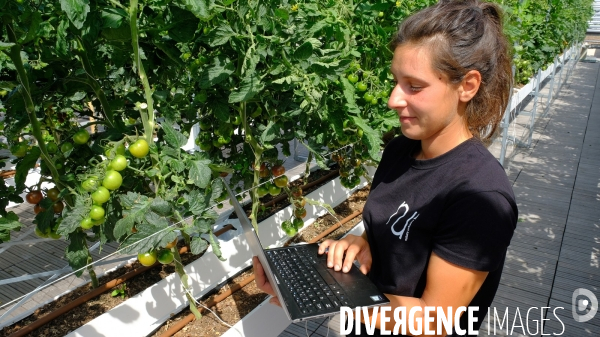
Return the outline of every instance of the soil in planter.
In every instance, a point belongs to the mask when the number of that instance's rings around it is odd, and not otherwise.
[[[257,288],[253,280],[247,285],[210,309],[218,314],[223,321],[233,326],[247,314],[263,302],[267,295]],[[341,204],[334,208],[336,214],[335,218],[329,214],[323,216],[287,242],[286,245],[301,242],[307,242],[355,211],[362,210],[367,198],[370,185],[357,191]],[[230,328],[218,320],[212,313],[207,313],[199,320],[195,320],[191,322],[173,336],[180,337],[203,336],[220,336]],[[320,240],[331,239],[337,239],[349,231],[363,219],[360,214]],[[173,325],[191,313],[189,309],[185,309],[166,322],[152,337],[159,337]],[[254,273],[252,269],[233,279],[235,283]],[[219,294],[228,289],[231,283],[228,283],[223,289],[219,290]],[[205,304],[212,296],[200,302]]]

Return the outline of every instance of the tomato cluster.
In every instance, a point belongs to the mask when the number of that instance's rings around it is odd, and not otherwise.
[[[173,251],[173,249],[176,249],[177,239],[174,240],[174,241],[166,245],[163,249],[157,250],[153,250],[149,252],[142,253],[138,253],[137,257],[139,262],[144,266],[150,266],[154,265],[157,261],[162,264],[165,265],[169,264],[173,262],[175,258]]]
[[[31,204],[35,205],[33,211],[36,215],[47,210],[42,207],[41,202],[45,199],[43,192],[40,190],[33,190],[26,194],[26,201]],[[52,211],[56,214],[60,215],[64,209],[64,205],[63,201],[59,200],[59,196],[60,192],[56,187],[54,187],[46,191],[46,196],[51,202]],[[40,229],[36,224],[35,232],[39,237],[44,238],[49,238],[58,239],[62,236],[58,234],[57,235],[56,231],[60,223],[58,220],[53,225],[53,226],[44,230]]]
[[[109,146],[104,153],[107,159],[100,165],[105,167],[104,176],[100,179],[100,175],[93,175],[89,176],[81,183],[81,187],[84,191],[89,192],[93,203],[88,215],[80,221],[80,226],[85,230],[98,226],[105,222],[105,216],[106,212],[103,206],[106,202],[110,200],[111,192],[120,188],[123,182],[123,178],[120,172],[128,167],[128,161],[126,157],[126,150],[123,143],[119,142],[113,146]],[[144,158],[149,152],[149,145],[145,139],[140,138],[131,144],[128,150],[131,155],[136,158]]]

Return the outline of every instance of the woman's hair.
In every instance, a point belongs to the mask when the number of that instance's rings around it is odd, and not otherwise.
[[[509,100],[512,81],[511,61],[507,40],[503,34],[502,21],[502,11],[498,5],[476,0],[441,0],[436,4],[415,13],[402,22],[391,44],[392,50],[401,45],[409,43],[425,46],[430,50],[433,68],[441,72],[454,84],[460,83],[468,71],[477,70],[481,75],[481,84],[477,93],[467,105],[465,118],[469,129],[475,137],[484,140],[489,140],[496,130],[501,120]]]

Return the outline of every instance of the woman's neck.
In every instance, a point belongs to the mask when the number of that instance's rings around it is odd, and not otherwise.
[[[451,150],[465,141],[473,137],[472,133],[463,125],[456,125],[452,128],[446,129],[434,136],[427,139],[421,140],[421,150],[416,159],[424,160],[425,159],[431,159],[439,156]]]

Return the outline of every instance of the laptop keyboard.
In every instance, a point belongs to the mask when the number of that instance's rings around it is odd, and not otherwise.
[[[315,313],[328,310],[337,309],[341,306],[348,306],[352,307],[350,300],[333,277],[328,272],[325,263],[307,249],[299,247],[291,247],[293,248],[282,250],[267,250],[266,252],[271,261],[296,302],[300,310],[304,314]]]

